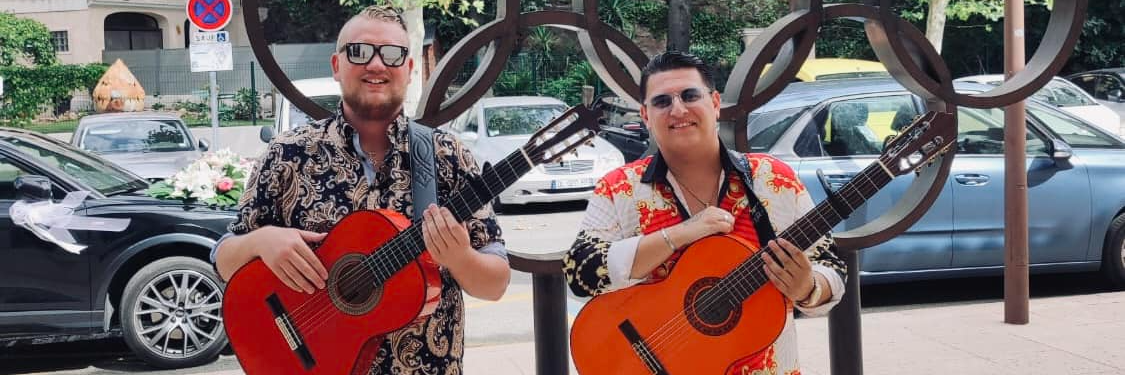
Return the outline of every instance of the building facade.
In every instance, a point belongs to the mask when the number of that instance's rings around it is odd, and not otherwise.
[[[200,31],[188,20],[186,7],[188,0],[0,0],[0,12],[12,13],[19,17],[34,19],[46,25],[50,29],[60,62],[64,64],[94,63],[103,62],[103,51],[157,50],[162,49],[184,49],[190,45],[191,33]],[[231,21],[224,29],[230,33],[232,46],[249,46],[249,41],[245,28],[241,0],[232,0],[234,11]]]

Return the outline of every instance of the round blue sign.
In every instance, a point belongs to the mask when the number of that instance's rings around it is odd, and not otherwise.
[[[230,0],[189,0],[187,3],[187,14],[190,21],[200,29],[204,31],[215,31],[220,30],[226,26],[231,20],[233,11]]]

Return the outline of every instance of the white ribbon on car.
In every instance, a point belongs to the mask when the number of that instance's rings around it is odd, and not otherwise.
[[[68,252],[78,254],[87,247],[76,242],[68,230],[86,230],[119,232],[125,230],[130,223],[130,219],[110,218],[96,218],[74,215],[74,209],[80,205],[89,195],[89,191],[75,191],[68,194],[61,202],[56,204],[52,200],[33,202],[29,202],[22,200],[15,202],[10,209],[10,216],[14,223],[27,229],[41,239],[55,244]]]

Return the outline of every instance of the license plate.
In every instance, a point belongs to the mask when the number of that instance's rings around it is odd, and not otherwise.
[[[594,186],[597,180],[593,178],[582,178],[579,179],[552,180],[551,185],[551,189],[562,189],[585,188]]]

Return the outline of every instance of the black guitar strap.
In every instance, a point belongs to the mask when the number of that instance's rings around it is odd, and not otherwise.
[[[411,120],[409,126],[410,139],[409,147],[411,155],[410,162],[413,208],[412,222],[421,222],[424,210],[432,203],[437,203],[436,182],[436,172],[434,160],[434,153],[433,128],[419,124]]]
[[[751,178],[752,172],[746,155],[737,153],[734,158],[740,165],[740,171],[743,187],[746,192],[750,207],[749,213],[754,225],[757,235],[760,247],[764,249],[768,242],[776,238],[776,234],[768,217],[767,211],[752,189],[753,183]]]

